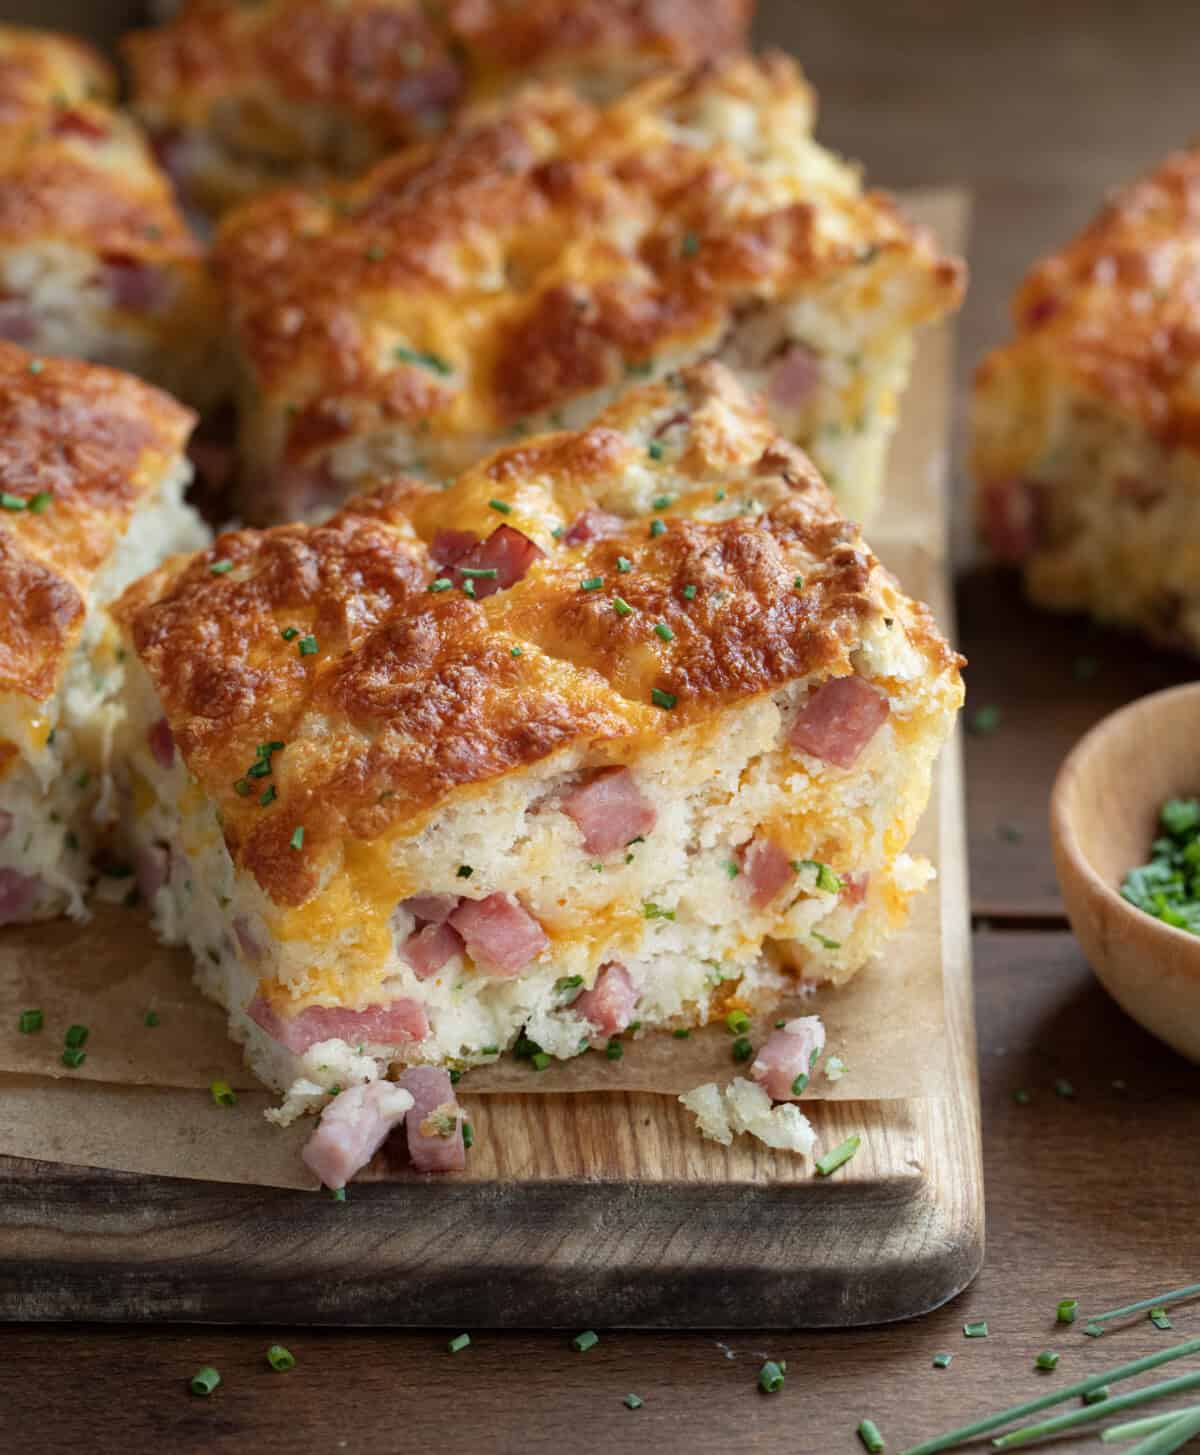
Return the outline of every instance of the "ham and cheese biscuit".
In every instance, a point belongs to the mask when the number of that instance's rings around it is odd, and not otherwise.
[[[1200,652],[1200,193],[1200,145],[1169,156],[1157,169],[1115,194],[1091,225],[1061,251],[1035,265],[1014,298],[1015,338],[986,358],[975,376],[973,461],[981,528],[998,559],[1022,565],[1029,595],[1048,608],[1089,611],[1103,621],[1136,626],[1156,640]]]
[[[733,994],[744,1007],[767,1007],[801,979],[845,981],[897,927],[932,871],[905,852],[963,693],[956,656],[842,517],[816,472],[721,366],[710,364],[628,394],[588,430],[535,437],[497,453],[443,489],[401,480],[350,502],[327,523],[230,532],[192,560],[174,559],[129,589],[117,609],[130,653],[125,754],[143,809],[132,825],[142,854],[158,853],[167,875],[152,904],[160,932],[193,948],[200,985],[224,1006],[253,1066],[271,1086],[296,1089],[285,1115],[401,1063],[482,1064],[525,1035],[552,1056],[567,1057],[628,1027],[701,1024]]]
[[[80,916],[99,819],[110,818],[114,809],[109,774],[123,657],[106,605],[170,550],[192,550],[208,536],[181,496],[190,471],[182,454],[194,417],[175,401],[129,376],[80,362],[42,359],[0,342],[0,925],[68,912]]]
[[[812,95],[791,63],[777,57],[651,79],[611,107],[597,108],[560,90],[537,91],[427,148],[412,148],[338,191],[280,191],[225,218],[214,260],[227,291],[242,381],[240,406],[246,518],[259,521],[313,516],[338,505],[372,473],[397,470],[442,479],[517,436],[556,427],[580,428],[632,382],[715,356],[767,396],[780,431],[809,450],[853,519],[871,514],[909,360],[913,328],[957,305],[963,271],[810,137]]]
[[[271,184],[357,172],[398,148],[438,133],[465,104],[509,91],[532,76],[554,77],[590,96],[610,98],[657,68],[690,64],[736,50],[744,41],[750,18],[751,0],[521,0],[447,0],[435,5],[416,0],[279,0],[188,0],[166,26],[130,35],[125,44],[133,79],[133,100],[185,196],[196,206],[215,213]]]
[[[175,204],[169,180],[157,165],[136,123],[113,108],[114,79],[106,65],[83,45],[54,34],[0,26],[0,337],[42,353],[80,357],[126,368],[200,405],[222,394],[229,383],[220,361],[216,298],[201,252]]]

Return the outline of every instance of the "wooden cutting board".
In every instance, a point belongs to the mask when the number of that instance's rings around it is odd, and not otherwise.
[[[124,1321],[139,1319],[444,1326],[811,1327],[859,1325],[912,1317],[952,1297],[977,1273],[983,1256],[983,1205],[960,759],[957,740],[943,756],[930,809],[946,1013],[944,1063],[935,1092],[918,1100],[812,1102],[806,1109],[824,1148],[858,1132],[862,1150],[830,1179],[813,1177],[809,1164],[744,1137],[727,1149],[698,1137],[690,1115],[672,1097],[635,1093],[466,1097],[477,1140],[465,1174],[438,1181],[378,1162],[343,1205],[312,1193],[165,1178],[17,1158],[0,1158],[0,1318]],[[915,371],[942,384],[913,392],[889,471],[907,506],[869,534],[878,553],[910,579],[917,570],[945,629],[952,629],[946,578],[944,468],[929,469],[928,439],[947,439],[951,332],[948,325],[922,338]],[[966,226],[962,197],[927,193],[910,208],[956,247]]]

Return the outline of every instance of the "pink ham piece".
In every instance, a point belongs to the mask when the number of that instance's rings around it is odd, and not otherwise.
[[[56,115],[51,129],[55,136],[74,136],[90,141],[99,141],[107,139],[110,134],[110,129],[106,121],[98,116],[77,109],[63,109]]]
[[[155,722],[147,733],[147,742],[154,760],[165,770],[169,770],[174,766],[175,746],[172,732],[164,716]]]
[[[1037,489],[1029,482],[1018,477],[987,483],[980,492],[979,519],[980,528],[994,556],[1002,564],[1019,565],[1037,549],[1040,532],[1040,503]]]
[[[475,532],[446,529],[439,529],[435,534],[429,546],[429,555],[436,565],[442,568],[450,567],[456,563],[480,541]]]
[[[786,852],[773,840],[757,837],[738,851],[742,877],[752,908],[760,909],[768,905],[795,876],[795,871]]]
[[[463,950],[463,940],[449,924],[443,923],[439,924],[431,923],[411,934],[402,948],[401,955],[414,970],[420,980],[428,979],[442,969],[449,960]]]
[[[815,757],[844,769],[852,767],[863,750],[889,716],[890,704],[884,693],[860,677],[853,674],[828,680],[811,693],[797,716],[790,733],[790,741],[793,746]]]
[[[6,810],[0,809],[0,841],[6,838],[11,831],[14,821],[13,815]]]
[[[393,1129],[403,1120],[414,1104],[411,1093],[388,1081],[376,1081],[342,1090],[323,1110],[320,1123],[302,1150],[301,1157],[326,1187],[336,1190],[342,1188],[377,1152]]]
[[[460,587],[467,578],[473,581],[475,598],[482,599],[519,582],[543,552],[534,542],[513,527],[501,524],[487,539],[470,550],[454,564],[455,583]],[[464,568],[498,571],[496,577],[465,577],[462,573]]]
[[[39,328],[37,317],[31,305],[27,301],[17,298],[2,298],[0,302],[0,338],[10,342],[22,345],[32,344],[38,336]]]
[[[138,849],[134,863],[136,883],[143,899],[149,904],[159,890],[163,888],[169,879],[171,866],[170,851],[165,844],[154,842]]]
[[[418,923],[434,925],[442,924],[460,903],[459,896],[446,894],[419,894],[403,901],[400,907],[409,912]]]
[[[578,997],[571,1005],[571,1009],[595,1027],[601,1034],[614,1035],[624,1031],[632,1019],[638,995],[626,967],[618,962],[610,962],[601,968],[593,986]]]
[[[144,313],[157,309],[165,303],[171,286],[171,278],[160,269],[131,261],[116,261],[105,264],[103,271],[104,285],[116,307],[133,312]]]
[[[256,996],[247,1009],[248,1016],[271,1037],[298,1055],[321,1041],[338,1038],[354,1045],[365,1044],[395,1045],[401,1042],[423,1040],[430,1031],[424,1009],[415,1001],[401,997],[384,1005],[373,1005],[359,1011],[337,1007],[311,1006],[294,1016],[280,1017],[261,996]]]
[[[0,926],[24,922],[31,913],[44,883],[39,876],[26,875],[10,868],[0,868]]]
[[[813,395],[820,384],[821,374],[819,357],[804,344],[791,344],[775,364],[768,386],[768,396],[771,403],[783,409],[794,410],[801,408]]]
[[[806,1087],[815,1062],[825,1046],[825,1029],[819,1016],[809,1016],[790,1020],[781,1029],[774,1030],[759,1050],[750,1070],[751,1078],[761,1084],[774,1101],[796,1100]],[[798,1077],[803,1079],[795,1090]]]
[[[656,810],[644,797],[628,769],[611,768],[601,770],[583,783],[569,790],[561,800],[562,811],[573,820],[582,833],[585,851],[595,855],[605,855],[625,846],[633,839],[649,833],[656,824]]]
[[[460,1171],[465,1165],[465,1149],[462,1132],[463,1114],[455,1096],[448,1072],[436,1067],[410,1067],[401,1074],[398,1084],[411,1094],[414,1103],[406,1115],[406,1132],[411,1160],[417,1170],[427,1172]]]
[[[561,538],[564,545],[573,546],[611,537],[620,534],[628,524],[623,517],[596,508],[587,508],[568,527]]]
[[[464,899],[448,920],[463,938],[468,953],[484,973],[508,978],[520,973],[550,942],[538,921],[526,911],[514,897],[501,893],[495,893],[482,900]]]
[[[866,872],[841,875],[842,885],[840,897],[843,903],[849,905],[858,905],[864,901],[870,884],[870,874]]]

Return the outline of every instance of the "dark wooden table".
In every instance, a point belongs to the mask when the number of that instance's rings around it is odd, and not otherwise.
[[[571,1353],[563,1334],[479,1334],[469,1349],[451,1358],[444,1334],[211,1329],[11,1328],[0,1330],[0,1450],[170,1452],[609,1451],[646,1445],[698,1454],[744,1448],[813,1455],[855,1451],[857,1420],[872,1415],[894,1451],[953,1422],[1043,1388],[1031,1362],[1042,1347],[1061,1351],[1059,1378],[1081,1376],[1171,1339],[1141,1320],[1096,1342],[1052,1327],[1056,1300],[1070,1294],[1095,1310],[1200,1278],[1200,1073],[1147,1037],[1098,989],[1061,917],[1044,822],[1049,784],[1067,748],[1093,721],[1130,698],[1197,675],[1195,666],[1075,621],[1048,618],[1025,607],[1011,577],[968,569],[959,589],[959,638],[970,659],[970,702],[1000,708],[1000,728],[966,743],[988,1215],[989,1258],[977,1283],[950,1306],[906,1326],[825,1335],[606,1334],[588,1354]],[[1087,216],[1104,190],[1196,130],[1194,17],[1183,2],[1133,6],[1121,0],[1013,0],[1001,7],[933,0],[830,0],[825,4],[764,0],[760,37],[799,53],[823,94],[825,138],[893,186],[958,181],[975,190],[974,286],[963,317],[961,374],[1002,328],[1006,296],[1029,259]],[[224,1385],[209,1401],[189,1397],[185,1378],[201,1363],[220,1366]],[[787,1384],[777,1396],[759,1395],[755,1378],[764,1356],[787,1360]],[[283,1377],[265,1367],[264,1347],[278,1337],[296,1353],[299,1367]],[[1200,1302],[1175,1313],[1176,1335],[1200,1333]],[[988,1320],[988,1340],[964,1340],[964,1320]],[[955,1355],[949,1370],[930,1367],[937,1350]],[[646,1401],[636,1413],[621,1404],[631,1390]],[[1072,1083],[1074,1097],[1055,1095],[1058,1078]],[[1073,1452],[1092,1442],[1079,1438],[1054,1447]]]

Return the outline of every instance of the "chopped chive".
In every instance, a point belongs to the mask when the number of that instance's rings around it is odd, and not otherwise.
[[[651,693],[651,700],[653,704],[667,711],[674,709],[677,703],[677,695],[665,691],[655,687]]]
[[[1024,1089],[1017,1089],[1013,1094],[1013,1101],[1019,1105],[1026,1105],[1030,1104],[1032,1098],[1028,1090]]]
[[[609,1039],[605,1049],[605,1056],[611,1061],[617,1061],[623,1058],[623,1046],[618,1037],[614,1036]]]
[[[651,441],[647,448],[647,454],[652,460],[659,461],[663,458],[663,446],[657,441]]]
[[[570,976],[561,977],[554,983],[554,992],[560,995],[584,985],[584,977],[580,974]]]
[[[385,250],[380,244],[373,244],[366,249],[365,255],[368,261],[373,262],[380,262],[385,256]]]
[[[452,1085],[457,1085],[462,1077],[462,1071],[452,1068],[447,1072]]]
[[[82,1065],[86,1058],[86,1052],[77,1048],[68,1047],[63,1050],[60,1060],[62,1064],[68,1068],[75,1069]]]
[[[1055,1093],[1060,1097],[1066,1099],[1072,1099],[1075,1095],[1075,1089],[1072,1083],[1068,1080],[1064,1078],[1060,1078],[1055,1081],[1054,1086]]]
[[[89,1030],[87,1026],[79,1024],[73,1024],[67,1029],[64,1039],[65,1045],[70,1048],[79,1048],[86,1044],[89,1034]]]
[[[723,502],[726,498],[726,491],[723,489],[719,489],[714,492],[714,501],[718,503]]]
[[[841,948],[841,942],[827,937],[815,930],[810,931],[811,937],[815,940],[824,948],[828,950],[836,950]]]
[[[664,534],[666,530],[666,524],[659,518],[655,518],[651,523],[649,530],[649,534],[650,538],[657,538]]]
[[[680,251],[682,256],[687,257],[693,256],[699,251],[700,241],[696,233],[690,231],[684,234],[680,244]]]
[[[474,1143],[474,1139],[473,1128],[469,1122],[463,1121],[461,1130],[464,1149],[469,1151]]]
[[[214,575],[220,575],[228,573],[234,569],[234,564],[231,560],[223,559],[210,564],[209,569],[210,573]]]
[[[740,875],[740,867],[736,861],[729,860],[724,862],[724,868],[728,878],[732,880]]]
[[[655,623],[653,630],[663,641],[668,642],[674,640],[675,635],[672,629],[666,623]]]
[[[302,848],[304,840],[304,826],[297,826],[294,830],[289,841],[291,849],[299,851]]]
[[[635,1392],[624,1395],[623,1402],[628,1409],[635,1410],[643,1407],[644,1402]]]
[[[512,506],[506,502],[496,499],[490,499],[488,502],[488,507],[504,515],[508,515],[512,513]]]
[[[1020,1427],[994,1439],[992,1443],[996,1448],[1006,1449],[1025,1444],[1114,1414],[1123,1409],[1130,1408],[1200,1386],[1200,1370],[1192,1373],[1134,1390],[1126,1394],[1112,1397],[1094,1406],[1086,1406],[1046,1420]]]
[[[685,1039],[690,1038],[691,1033],[690,1028],[684,1027],[678,1027],[673,1029],[673,1037],[677,1039]]]
[[[1065,1387],[1050,1391],[1031,1400],[1000,1410],[971,1423],[948,1431],[906,1451],[904,1455],[937,1455],[996,1429],[1015,1420],[1077,1397],[1084,1397],[1120,1379],[1130,1378],[1178,1358],[1200,1351],[1200,1337],[1110,1369]]]
[[[457,1353],[469,1346],[471,1341],[469,1333],[462,1333],[449,1340],[448,1345],[448,1351],[453,1354]]]
[[[398,344],[393,351],[395,357],[398,361],[425,368],[442,376],[449,375],[452,371],[451,366],[439,356],[430,352],[414,350]]]
[[[331,1190],[331,1199],[336,1203],[346,1203],[347,1199],[347,1193],[345,1187],[335,1189]]]
[[[539,1050],[531,1055],[530,1059],[533,1066],[534,1070],[540,1072],[545,1070],[551,1062],[552,1058],[549,1053]]]
[[[739,1008],[729,1011],[725,1019],[727,1028],[735,1035],[742,1035],[749,1029],[750,1019],[747,1013]]]
[[[1105,1333],[1104,1325],[1091,1321],[1085,1325],[1082,1332],[1087,1336],[1095,1338],[1100,1337]]]
[[[689,601],[695,599],[697,592],[697,587],[693,584],[688,584],[683,587],[682,592],[683,597]]]
[[[938,1352],[933,1358],[932,1363],[933,1367],[940,1369],[945,1369],[950,1367],[953,1358],[952,1354],[945,1352]]]
[[[463,879],[468,879],[472,877],[474,871],[472,866],[463,864],[459,866],[456,872],[456,877]]]
[[[45,365],[44,361],[39,358],[31,358],[27,365],[27,372],[35,376],[43,372]]]
[[[1092,1322],[1100,1324],[1125,1315],[1163,1306],[1187,1298],[1200,1295],[1200,1282],[1175,1289],[1159,1295],[1092,1316]]]
[[[160,1023],[160,1018],[157,1012],[153,1010],[147,1010],[144,1015],[143,1020],[143,1024],[148,1027],[157,1027]]]
[[[758,1380],[759,1387],[762,1391],[769,1394],[777,1392],[781,1389],[785,1381],[786,1364],[771,1360],[766,1360],[759,1371]]]
[[[1111,1389],[1106,1383],[1096,1388],[1089,1390],[1082,1395],[1082,1401],[1086,1406],[1102,1402],[1111,1397]]]
[[[731,1049],[732,1058],[735,1063],[741,1063],[750,1059],[754,1053],[753,1045],[747,1037],[738,1037],[733,1043]]]
[[[303,657],[317,654],[318,650],[317,638],[310,634],[301,638],[298,644],[299,655]]]
[[[1056,1352],[1051,1350],[1043,1350],[1035,1358],[1035,1368],[1040,1371],[1050,1372],[1056,1369],[1061,1356]]]
[[[598,590],[602,588],[604,583],[604,579],[601,575],[583,579],[580,583],[580,589],[589,592]]]
[[[289,642],[293,640],[300,634],[298,629],[293,626],[283,628],[280,634],[283,639]]]
[[[819,1175],[828,1176],[851,1160],[861,1146],[861,1136],[854,1133],[837,1147],[816,1160],[815,1167]]]
[[[645,901],[642,907],[643,917],[647,920],[662,919],[674,921],[676,916],[675,910],[663,908],[653,901]]]
[[[577,1352],[585,1352],[595,1346],[599,1341],[599,1336],[592,1330],[586,1330],[573,1337],[570,1342],[571,1348]]]
[[[522,648],[519,646],[513,646],[510,650],[510,656],[513,658],[518,658],[522,656]]]
[[[461,585],[461,589],[466,596],[473,599],[476,597],[476,589],[473,581],[469,579],[465,579]]]
[[[40,1031],[44,1024],[44,1012],[40,1009],[29,1009],[21,1012],[18,1022],[19,1033],[30,1034]]]
[[[1159,1307],[1150,1310],[1148,1316],[1149,1319],[1157,1329],[1164,1330],[1170,1330],[1173,1326],[1171,1321],[1166,1312],[1165,1308]]]
[[[237,1104],[237,1096],[227,1081],[221,1080],[215,1080],[210,1085],[210,1094],[215,1104],[228,1108]]]
[[[622,574],[627,574],[631,572],[633,568],[632,562],[623,556],[618,556],[617,561],[617,571]]]
[[[189,1383],[189,1387],[192,1394],[200,1396],[210,1396],[222,1380],[218,1371],[213,1366],[203,1366],[192,1375]]]
[[[1079,1301],[1074,1298],[1068,1298],[1059,1301],[1056,1310],[1056,1322],[1060,1324],[1070,1324],[1075,1322],[1078,1313]]]
[[[452,589],[454,583],[449,578],[443,577],[438,577],[431,582],[428,588],[429,593],[437,594]]]
[[[613,607],[617,614],[622,617],[626,617],[632,614],[634,609],[621,596],[613,596]]]
[[[38,514],[42,513],[47,509],[53,498],[51,492],[43,490],[35,493],[28,501],[26,508],[29,513]]]
[[[271,1368],[277,1372],[285,1372],[293,1368],[296,1363],[295,1356],[284,1346],[275,1343],[266,1350],[266,1359]]]
[[[498,579],[498,568],[482,568],[458,567],[459,573],[464,577],[480,579]]]
[[[0,508],[15,512],[25,510],[27,506],[26,499],[7,492],[0,492]]]
[[[668,509],[673,502],[674,498],[671,494],[660,494],[652,499],[651,504],[652,511],[662,511]]]
[[[1001,715],[999,708],[994,705],[986,705],[973,712],[967,719],[967,731],[973,735],[984,736],[995,732],[1000,725]]]
[[[801,574],[794,577],[793,585],[794,589],[799,590],[803,589],[804,583],[804,578]]]
[[[807,1087],[809,1082],[809,1073],[800,1073],[794,1079],[791,1085],[791,1094],[798,1097],[803,1094]]]
[[[965,1323],[963,1327],[964,1336],[968,1338],[987,1338],[989,1332],[986,1320],[979,1320]]]
[[[857,1433],[865,1449],[873,1455],[878,1455],[885,1450],[885,1441],[875,1422],[868,1418],[864,1418],[860,1423],[857,1429]]]
[[[268,786],[260,796],[258,800],[260,807],[265,807],[277,799],[277,787],[273,784]]]
[[[252,786],[247,778],[242,778],[234,782],[234,790],[240,796],[245,797],[250,795],[252,791]]]
[[[647,377],[652,373],[654,365],[652,360],[637,362],[626,362],[625,367],[626,374],[632,377]]]

